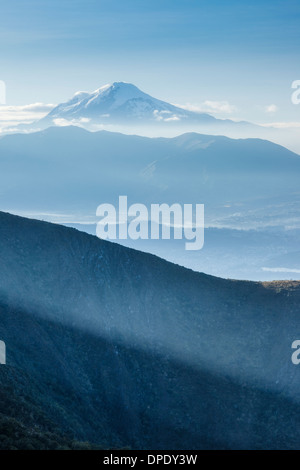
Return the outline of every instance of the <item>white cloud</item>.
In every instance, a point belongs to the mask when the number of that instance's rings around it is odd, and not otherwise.
[[[300,122],[274,122],[272,123],[268,123],[258,124],[261,126],[270,128],[287,129],[291,129],[300,128]]]
[[[166,117],[165,122],[177,121],[180,121],[180,117],[176,115],[173,116],[169,118],[167,118]]]
[[[63,127],[74,125],[77,125],[86,124],[90,122],[90,119],[88,118],[84,118],[68,120],[63,118],[55,118],[57,119],[53,119],[53,122],[56,126]]]
[[[283,267],[273,268],[263,267],[262,270],[266,272],[284,273],[300,273],[300,269],[288,268]]]
[[[63,118],[55,118],[57,119],[53,119],[53,123],[57,126],[60,127],[64,127],[72,125],[73,124],[69,121]]]
[[[277,112],[278,110],[278,106],[274,104],[270,104],[272,105],[265,106],[264,110],[267,114],[268,113],[272,114]]]
[[[188,103],[184,105],[175,105],[189,111],[200,113],[221,114],[232,114],[237,111],[237,107],[231,104],[227,101],[215,101],[207,100],[199,105]]]
[[[8,106],[6,105],[0,106],[0,122],[1,126],[13,125],[17,125],[22,123],[26,124],[34,121],[40,119],[50,112],[55,106],[54,104],[35,103],[21,106]]]
[[[180,121],[180,116],[174,114],[172,115],[171,111],[165,110],[160,111],[158,110],[154,110],[153,114],[156,120],[159,121],[169,122],[174,121]],[[166,116],[170,116],[171,117],[166,117]]]

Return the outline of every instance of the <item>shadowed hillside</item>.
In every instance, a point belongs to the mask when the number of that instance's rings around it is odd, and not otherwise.
[[[1,419],[14,419],[40,429],[44,432],[70,436],[70,440],[90,441],[102,446],[156,449],[179,448],[191,449],[212,448],[297,448],[300,394],[298,368],[291,363],[291,342],[298,338],[300,283],[265,284],[225,280],[197,273],[166,262],[158,258],[103,241],[75,230],[0,213],[0,256],[1,262],[0,285],[0,338],[7,343],[7,366],[1,366]]]

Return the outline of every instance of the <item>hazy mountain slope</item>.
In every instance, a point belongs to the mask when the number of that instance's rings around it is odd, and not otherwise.
[[[70,213],[73,220],[95,215],[97,206],[104,202],[117,203],[119,195],[128,195],[129,203],[140,202],[148,204],[157,202],[202,203],[206,204],[206,221],[216,225],[234,227],[250,227],[286,224],[290,226],[299,216],[298,204],[299,192],[300,157],[277,145],[257,139],[233,140],[227,138],[188,134],[172,139],[154,139],[103,132],[91,133],[78,128],[52,128],[36,134],[7,136],[0,140],[0,162],[1,206],[8,210],[45,213],[49,212]]]
[[[299,249],[300,229],[285,229],[285,227],[277,226],[255,230],[251,229],[245,230],[218,228],[205,228],[205,242],[203,248],[198,251],[185,251],[185,240],[145,240],[141,239],[137,240],[119,240],[121,245],[141,251],[154,254],[169,261],[199,272],[204,271],[208,274],[224,278],[267,281],[287,279],[299,280],[300,276],[300,253]],[[96,224],[76,224],[66,224],[66,225],[96,236]]]
[[[44,332],[37,342],[35,331],[29,328],[36,325],[33,319],[28,320],[25,314],[19,324],[29,335],[21,343],[26,351],[31,350],[27,342],[33,339],[35,346],[35,358],[34,367],[25,361],[23,366],[29,371],[31,382],[38,385],[39,395],[33,394],[31,401],[33,405],[29,410],[35,430],[37,416],[34,412],[37,399],[44,413],[56,423],[58,432],[62,429],[68,434],[83,440],[89,439],[99,443],[107,448],[129,446],[133,448],[168,449],[188,449],[291,448],[298,449],[299,435],[296,424],[300,417],[299,406],[278,393],[262,390],[250,384],[237,382],[228,377],[208,372],[174,360],[169,357],[148,353],[104,340],[66,328],[58,329],[55,325],[39,322],[36,326],[39,333]],[[51,335],[57,342],[55,350],[44,340],[43,336]],[[6,377],[1,377],[2,395],[6,403]],[[18,368],[12,367],[14,374],[24,373]],[[32,388],[26,389],[26,395],[30,397]],[[22,412],[24,415],[24,401],[22,400]]]
[[[138,448],[296,448],[299,441],[299,376],[297,368],[291,362],[291,343],[298,336],[300,283],[283,284],[277,287],[247,282],[227,281],[196,273],[166,262],[155,257],[124,248],[67,228],[25,219],[0,213],[0,316],[0,338],[6,342],[8,366],[18,374],[22,372],[31,377],[44,411],[63,430],[79,439],[116,446],[126,445]]]

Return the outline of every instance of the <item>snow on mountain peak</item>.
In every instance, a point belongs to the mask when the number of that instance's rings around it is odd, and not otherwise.
[[[133,84],[124,82],[112,82],[114,83],[102,86],[91,93],[81,91],[76,93],[71,100],[59,105],[51,111],[45,119],[46,121],[53,120],[62,119],[73,122],[79,119],[86,118],[93,123],[102,123],[105,116],[105,124],[109,123],[127,124],[131,122],[145,123],[150,122],[154,124],[161,123],[168,123],[199,119],[199,115],[177,107],[173,105],[155,98],[145,93]],[[214,119],[207,115],[203,115],[206,120]]]

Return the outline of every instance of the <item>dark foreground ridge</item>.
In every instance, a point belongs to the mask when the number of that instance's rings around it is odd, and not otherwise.
[[[299,441],[300,395],[299,370],[291,362],[291,344],[297,337],[299,318],[300,282],[270,284],[225,280],[197,273],[169,263],[154,256],[128,249],[68,228],[0,213],[0,339],[5,341],[7,349],[7,365],[0,368],[0,440],[2,448],[46,448],[90,446],[73,441],[89,441],[100,447],[127,447],[138,449],[228,449],[297,448]]]

